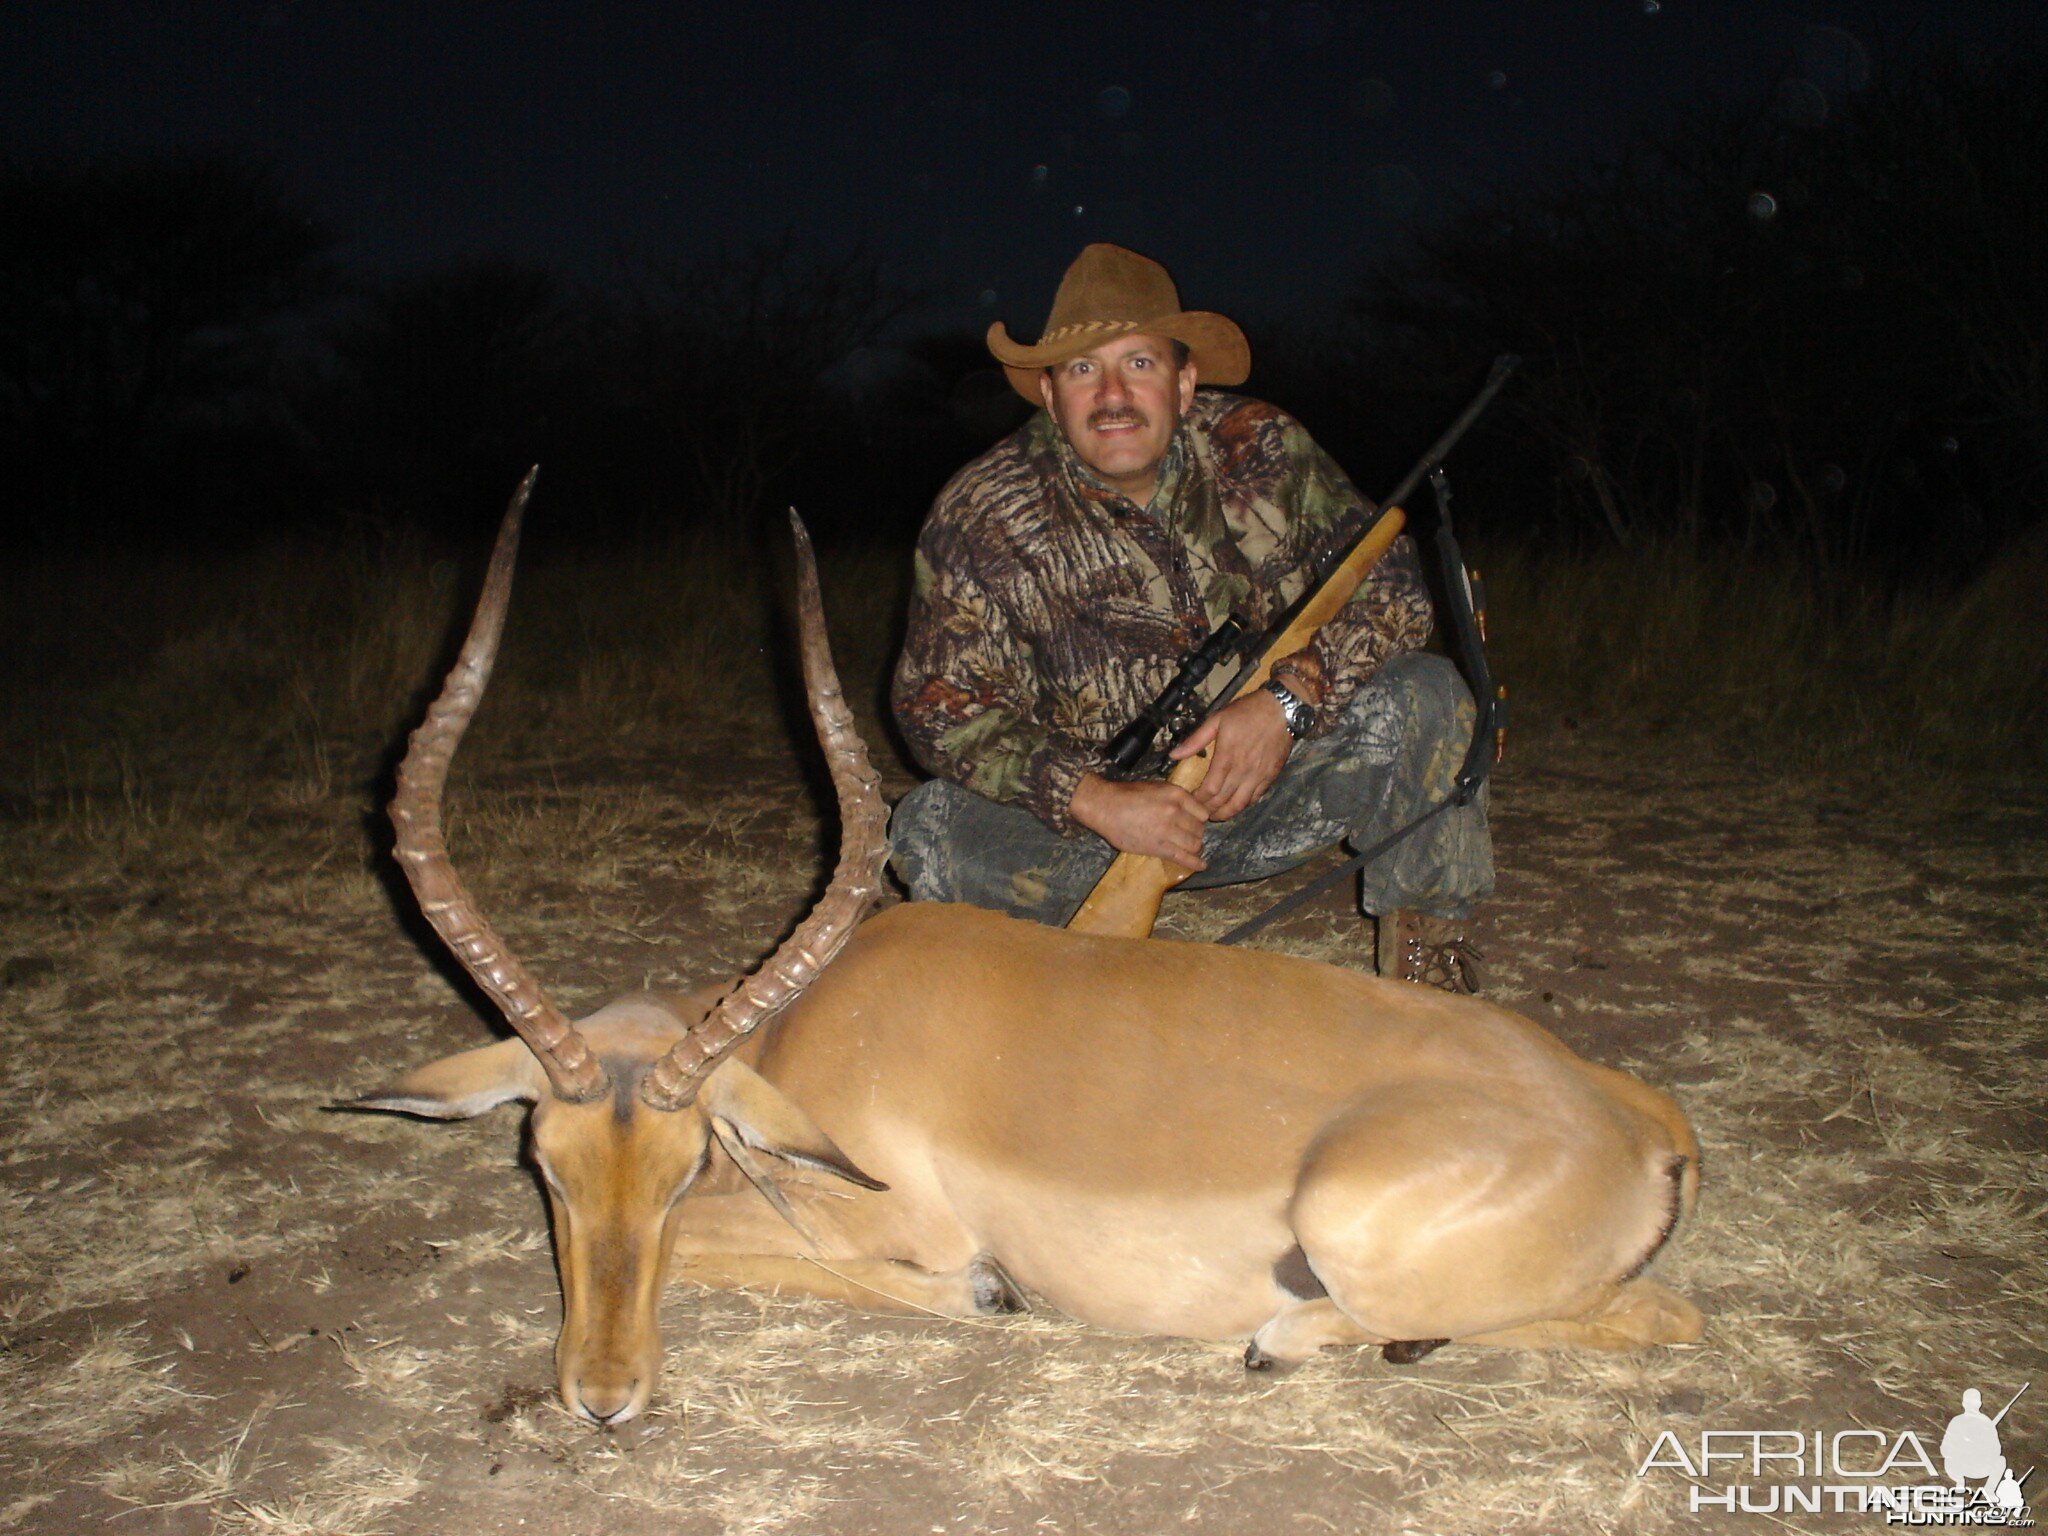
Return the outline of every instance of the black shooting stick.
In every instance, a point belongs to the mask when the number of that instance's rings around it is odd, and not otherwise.
[[[1502,354],[1494,360],[1486,382],[1477,396],[1423,456],[1382,505],[1403,506],[1416,487],[1440,466],[1460,439],[1486,409],[1522,361],[1518,355]]]
[[[1471,582],[1453,531],[1447,483],[1440,462],[1484,410],[1518,365],[1520,358],[1504,354],[1495,360],[1485,387],[1382,505],[1398,507],[1426,475],[1430,480],[1438,511],[1433,538],[1444,582],[1449,628],[1478,710],[1468,750],[1450,792],[1426,812],[1219,938],[1218,944],[1237,944],[1379,857],[1454,806],[1469,804],[1489,774],[1498,729],[1505,724],[1505,701],[1498,697],[1475,616]],[[1219,707],[1237,687],[1235,681],[1215,707]]]
[[[1516,354],[1502,354],[1494,359],[1485,385],[1380,505],[1382,514],[1387,508],[1404,508],[1407,499],[1425,478],[1435,472],[1518,367],[1521,360]],[[1265,653],[1264,643],[1248,649],[1245,664],[1207,707],[1212,714],[1231,702]],[[1333,570],[1369,535],[1379,519],[1376,515],[1350,544],[1318,563],[1319,574]],[[1313,596],[1317,586],[1312,585],[1297,603],[1281,614],[1268,628],[1269,637],[1283,634],[1297,610]],[[1462,574],[1462,562],[1456,568]]]

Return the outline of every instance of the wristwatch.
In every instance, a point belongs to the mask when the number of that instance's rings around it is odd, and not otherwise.
[[[1276,698],[1282,707],[1285,723],[1291,738],[1299,740],[1315,727],[1317,716],[1316,709],[1278,681],[1269,679],[1262,686],[1264,691]]]

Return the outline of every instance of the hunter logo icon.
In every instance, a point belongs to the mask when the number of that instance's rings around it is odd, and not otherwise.
[[[2006,1468],[1997,1428],[1998,1421],[1981,1413],[1981,1393],[1973,1386],[1962,1394],[1962,1411],[1951,1419],[1941,1442],[1943,1469],[1959,1489],[1967,1482],[1979,1482],[1984,1492],[1991,1493],[2001,1481]]]
[[[1993,1499],[1999,1508],[2017,1519],[2026,1516],[2027,1511],[2020,1482],[2008,1468],[2005,1472]]]
[[[1943,1470],[1960,1492],[1968,1483],[1976,1483],[1985,1499],[1999,1510],[2024,1514],[2023,1479],[2015,1477],[2002,1452],[1998,1426],[2031,1383],[2024,1385],[1995,1417],[1981,1412],[1982,1394],[1972,1386],[1962,1394],[1962,1411],[1951,1419],[1940,1444]]]

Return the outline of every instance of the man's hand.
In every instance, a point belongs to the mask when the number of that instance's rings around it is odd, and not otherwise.
[[[1112,782],[1090,772],[1079,781],[1068,808],[1069,817],[1100,836],[1119,852],[1153,856],[1195,873],[1207,868],[1201,853],[1204,825],[1210,816],[1195,795],[1163,781]]]
[[[1255,690],[1208,717],[1170,755],[1177,762],[1214,744],[1208,773],[1193,794],[1211,821],[1228,821],[1261,798],[1287,762],[1293,742],[1280,701],[1264,690]]]

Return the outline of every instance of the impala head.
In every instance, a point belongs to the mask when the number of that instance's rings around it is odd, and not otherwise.
[[[827,649],[814,561],[802,525],[791,515],[798,548],[799,610],[806,687],[841,806],[842,849],[832,881],[812,913],[756,972],[733,986],[681,997],[631,996],[571,1023],[490,927],[454,871],[440,828],[440,799],[450,760],[481,698],[502,632],[523,512],[535,479],[530,473],[508,508],[467,641],[426,721],[412,736],[391,809],[399,858],[427,920],[501,1010],[518,1037],[434,1062],[348,1105],[446,1119],[469,1118],[515,1099],[532,1105],[530,1149],[547,1191],[565,1307],[556,1368],[565,1405],[593,1423],[621,1424],[647,1407],[662,1359],[657,1318],[678,1205],[721,1141],[753,1178],[759,1152],[796,1161],[878,1189],[792,1104],[730,1053],[750,1034],[790,1004],[837,952],[874,899],[884,844],[880,788],[841,695]],[[781,1206],[772,1184],[755,1177],[765,1196]]]

